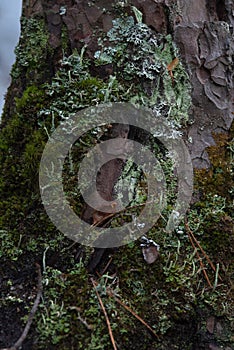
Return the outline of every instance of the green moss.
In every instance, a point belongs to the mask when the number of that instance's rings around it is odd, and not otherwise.
[[[37,180],[38,168],[43,147],[47,139],[61,120],[88,106],[110,101],[130,101],[148,106],[165,117],[177,128],[186,123],[190,100],[190,89],[186,73],[181,63],[173,69],[174,84],[166,67],[179,54],[171,38],[157,35],[142,23],[135,24],[132,17],[114,21],[113,29],[108,33],[109,45],[105,40],[101,45],[95,64],[104,64],[104,58],[113,65],[112,75],[105,79],[92,76],[90,67],[92,63],[85,58],[85,48],[79,53],[75,51],[68,57],[64,56],[55,77],[44,86],[28,85],[21,98],[16,99],[15,113],[0,134],[0,160],[1,227],[0,236],[2,243],[0,253],[2,262],[9,264],[18,259],[17,263],[20,268],[28,261],[32,266],[35,260],[43,262],[43,299],[35,319],[37,349],[111,349],[111,343],[105,319],[85,265],[89,258],[92,249],[84,250],[83,262],[76,264],[73,257],[77,254],[77,246],[56,231],[41,205]],[[148,266],[143,258],[139,242],[134,242],[113,252],[109,272],[97,279],[98,288],[110,320],[115,339],[121,349],[148,349],[164,350],[170,348],[191,349],[193,338],[199,326],[199,310],[203,309],[222,317],[231,319],[232,302],[228,295],[233,267],[231,246],[232,242],[231,202],[233,179],[233,142],[219,134],[216,147],[208,149],[212,165],[210,170],[197,171],[195,177],[196,187],[201,193],[200,201],[191,207],[188,217],[189,225],[207,252],[217,268],[218,264],[224,281],[215,283],[215,273],[207,263],[205,268],[215,290],[207,289],[207,283],[202,272],[199,261],[189,241],[184,225],[170,235],[163,230],[165,217],[173,204],[176,183],[171,164],[162,151],[160,163],[166,176],[169,193],[169,204],[157,224],[148,234],[160,245],[160,256],[154,264]],[[17,63],[19,70],[12,73],[17,75],[24,68],[29,79],[30,70],[35,70],[37,76],[43,68],[42,62],[47,52],[47,34],[42,20],[23,21],[25,34],[30,42],[19,45]],[[82,142],[75,144],[71,152],[71,162],[67,161],[64,176],[70,179],[65,186],[68,198],[79,214],[82,208],[76,188],[78,166],[83,155],[96,140],[100,141],[106,129],[93,130],[82,138]],[[112,289],[121,300],[144,319],[160,336],[156,341],[138,320],[107,294],[108,288]],[[139,177],[138,196],[135,203],[140,204],[145,197],[146,188],[143,177]],[[158,144],[151,145],[156,153],[160,151]],[[67,39],[65,32],[63,48],[65,52]],[[35,54],[35,49],[39,42],[43,45]],[[100,267],[105,268],[109,258]],[[171,339],[177,340],[172,346]],[[226,344],[222,338],[219,343]],[[37,41],[36,35],[42,39]]]
[[[61,41],[62,49],[64,54],[67,54],[70,48],[70,44],[69,39],[68,31],[67,27],[63,24],[62,26],[61,35]]]
[[[13,67],[11,74],[12,78],[15,79],[19,78],[22,72],[26,72],[26,77],[29,81],[36,80],[34,81],[40,80],[41,74],[46,73],[42,70],[48,71],[47,70],[46,60],[48,51],[50,50],[48,46],[48,41],[49,35],[46,28],[44,19],[38,18],[31,18],[21,17],[21,34],[19,43],[15,50],[16,58],[16,62]]]
[[[215,146],[208,147],[207,151],[208,153],[211,164],[210,170],[198,170],[195,174],[197,186],[201,189],[203,193],[207,193],[217,194],[224,197],[228,198],[229,200],[232,195],[233,183],[233,140],[229,140],[227,134],[213,134],[216,144]]]
[[[36,85],[31,85],[33,86],[29,86],[25,89],[21,98],[15,98],[15,106],[17,113],[21,113],[25,116],[27,113],[27,117],[31,117],[32,120],[33,114],[35,119],[35,113],[37,113],[44,105],[46,101],[45,100],[46,96],[44,90]]]
[[[29,185],[31,188],[30,183],[30,179],[38,177],[39,169],[39,164],[41,159],[41,155],[45,145],[45,138],[41,131],[37,130],[31,135],[31,139],[29,139],[26,145],[25,150],[22,156],[22,161],[23,161],[25,165],[23,169],[23,175],[24,177],[29,179]]]
[[[22,254],[22,250],[19,246],[21,237],[20,236],[19,234],[12,234],[5,230],[0,230],[1,247],[0,250],[0,258],[5,259],[3,258],[7,257],[13,260],[13,261],[18,259],[18,257]],[[14,211],[11,211],[11,216],[13,212]]]
[[[211,165],[209,169],[196,170],[195,175],[195,180],[196,188],[200,193],[200,200],[194,207],[194,212],[190,211],[194,221],[196,215],[195,229],[201,236],[202,242],[208,253],[212,255],[215,259],[219,261],[224,259],[228,265],[231,264],[231,259],[232,253],[230,249],[233,245],[234,240],[233,231],[233,190],[234,186],[233,175],[233,139],[228,138],[226,134],[215,134],[214,137],[217,145],[207,148]]]

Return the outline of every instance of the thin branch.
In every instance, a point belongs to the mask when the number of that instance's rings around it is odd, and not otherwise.
[[[187,223],[187,218],[185,218],[185,227],[187,232],[191,237],[197,245],[208,262],[215,273],[216,273],[216,268],[212,262],[209,257],[206,253],[203,248],[198,241],[194,235],[192,231],[189,226],[188,221]],[[218,274],[219,279],[222,281],[222,279],[220,275]]]
[[[206,259],[209,263],[214,272],[216,272],[216,268],[204,250],[200,244],[197,240],[193,233],[189,227],[187,223],[187,227],[188,229],[190,234],[195,242],[196,242],[197,246],[198,246],[205,257]],[[222,279],[220,275],[218,275],[219,278],[222,282]]]
[[[199,261],[201,268],[206,279],[209,286],[212,288],[212,285],[210,281],[204,266],[202,259],[199,254],[190,234],[189,235],[189,231],[187,231],[188,236],[193,247],[196,252],[197,257]]]
[[[115,296],[114,292],[110,289],[108,290],[107,291],[108,295],[113,296],[118,303],[128,311],[136,318],[149,330],[152,335],[158,339],[159,339],[159,337],[151,327],[137,314],[128,306],[124,303],[118,298]]]
[[[108,262],[104,268],[101,272],[101,276],[106,272],[113,259],[113,257],[111,257]]]
[[[96,287],[97,285],[95,281],[94,281],[92,277],[91,280],[92,283],[98,298],[99,302],[104,314],[108,328],[109,333],[114,350],[118,350],[117,349],[113,335],[113,334],[110,323],[105,307],[100,296]]]
[[[36,265],[38,276],[38,285],[37,289],[38,289],[36,298],[34,302],[33,306],[28,317],[28,320],[22,333],[20,337],[13,346],[9,348],[1,349],[0,350],[16,350],[22,346],[22,344],[26,338],[30,329],[33,319],[38,307],[42,293],[42,288],[43,290],[42,283],[42,277],[40,265],[36,263]]]

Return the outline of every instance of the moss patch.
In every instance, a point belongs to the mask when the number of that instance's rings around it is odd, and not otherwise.
[[[26,79],[30,81],[36,80],[40,80],[42,72],[44,76],[47,65],[42,62],[46,63],[47,53],[49,48],[48,45],[48,40],[49,36],[46,29],[44,19],[38,18],[31,18],[21,17],[21,34],[20,41],[15,51],[16,57],[16,62],[12,70],[11,75],[13,79],[17,79],[21,75],[23,71],[26,72]]]

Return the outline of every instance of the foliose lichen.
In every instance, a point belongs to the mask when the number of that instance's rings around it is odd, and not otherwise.
[[[167,119],[172,124],[174,128],[179,128],[187,122],[189,109],[191,102],[191,89],[188,76],[180,60],[178,50],[170,35],[155,34],[145,23],[135,23],[134,18],[130,16],[125,18],[119,18],[113,21],[113,28],[107,33],[107,37],[99,40],[101,49],[95,53],[95,57],[99,65],[108,64],[113,64],[115,74],[119,81],[127,81],[130,86],[137,83],[136,94],[131,100],[131,102],[138,103],[146,106],[152,108],[156,115],[160,114]],[[176,59],[177,64],[172,68],[173,72],[170,73],[169,65]]]

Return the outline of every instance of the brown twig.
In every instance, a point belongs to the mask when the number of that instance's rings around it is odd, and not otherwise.
[[[195,242],[197,246],[201,251],[203,255],[207,261],[210,265],[213,271],[216,272],[216,269],[214,265],[206,253],[203,248],[198,241],[191,230],[187,221],[187,218],[185,218],[185,228],[191,242],[194,248],[194,242]],[[220,275],[218,274],[219,279],[222,281],[222,279]],[[208,284],[212,287],[211,283],[209,282]],[[205,271],[204,275],[206,273]]]
[[[118,303],[128,311],[136,318],[149,330],[152,335],[158,339],[159,339],[159,337],[149,325],[137,314],[128,306],[124,303],[118,298],[115,295],[113,291],[109,288],[109,290],[107,290],[108,295],[113,296]]]
[[[188,231],[187,232],[188,236],[193,247],[196,252],[197,257],[199,261],[201,268],[209,286],[210,287],[212,288],[212,285],[206,272],[205,267],[203,263],[202,259],[199,254],[197,250],[197,248],[196,248],[191,236],[190,235]]]
[[[104,314],[108,328],[109,333],[114,350],[118,350],[117,349],[113,335],[113,334],[110,323],[105,307],[99,294],[96,287],[97,285],[97,284],[92,277],[91,280],[92,283],[98,298],[99,302]]]
[[[189,226],[187,222],[186,225],[185,223],[186,227],[189,232],[189,233],[195,242],[210,265],[212,269],[212,270],[216,272],[216,269],[214,265],[202,247],[194,235]],[[219,275],[219,277],[221,280],[222,282],[222,279]]]
[[[108,262],[104,268],[101,272],[101,276],[106,272],[113,259],[113,257],[111,257]]]
[[[43,290],[42,283],[42,277],[40,265],[36,263],[36,265],[38,276],[38,288],[37,295],[32,308],[28,317],[28,320],[22,333],[20,337],[13,346],[9,348],[1,349],[2,350],[16,350],[22,346],[22,344],[26,338],[30,329],[33,319],[38,307],[42,293],[42,288]]]

